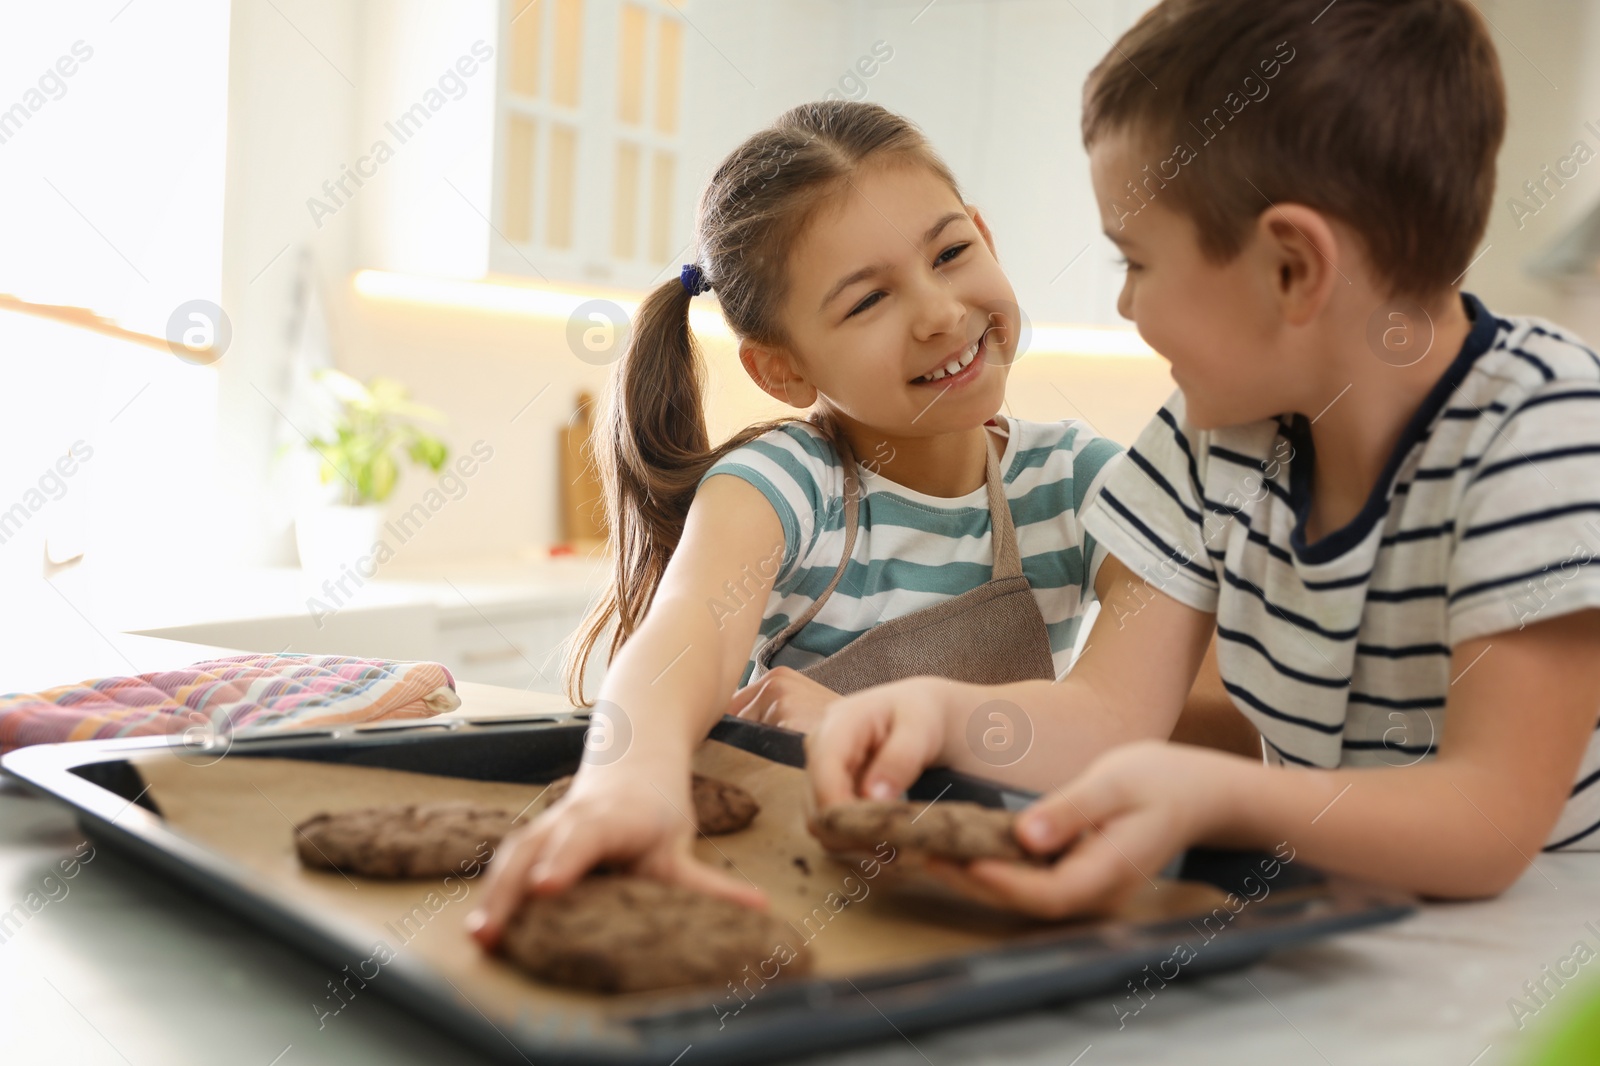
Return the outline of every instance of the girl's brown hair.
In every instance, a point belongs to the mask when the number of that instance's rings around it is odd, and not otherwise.
[[[639,308],[626,354],[609,380],[594,438],[594,455],[603,486],[614,571],[610,586],[582,623],[564,671],[567,696],[584,706],[583,675],[597,645],[615,623],[608,662],[643,620],[684,527],[700,479],[722,456],[793,418],[751,426],[716,447],[710,444],[703,402],[704,366],[689,325],[690,291],[675,277],[650,292]],[[786,344],[778,313],[786,295],[786,263],[795,242],[817,209],[851,184],[852,177],[869,164],[904,162],[926,166],[960,195],[955,178],[914,124],[876,104],[831,100],[795,107],[735,149],[717,168],[703,192],[697,213],[695,261],[717,296],[724,316],[736,337],[778,347]],[[834,431],[821,412],[813,412],[812,420],[830,437]]]

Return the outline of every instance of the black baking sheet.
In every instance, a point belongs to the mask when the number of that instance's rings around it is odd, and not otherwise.
[[[1247,965],[1272,951],[1339,932],[1402,918],[1413,908],[1403,895],[1320,874],[1299,862],[1281,867],[1271,896],[1231,917],[1224,934],[1205,939],[1194,919],[1045,926],[1022,942],[853,980],[793,977],[771,984],[740,1013],[736,1025],[719,1024],[715,1005],[727,992],[685,993],[623,1017],[554,1019],[491,1022],[449,978],[415,958],[397,958],[372,989],[416,1011],[488,1055],[508,1062],[701,1064],[764,1061],[968,1021],[1123,988],[1186,943],[1196,948],[1182,979]],[[0,759],[5,772],[75,808],[82,826],[96,839],[193,886],[225,906],[337,969],[370,956],[371,932],[263,887],[246,869],[168,828],[129,758],[175,746],[168,737],[27,747]],[[364,727],[232,741],[226,757],[289,759],[414,772],[483,781],[540,783],[573,771],[582,752],[582,719],[540,719],[432,722]],[[1173,875],[1239,892],[1265,855],[1194,848]],[[804,765],[797,734],[725,718],[711,737],[788,767]],[[960,799],[1017,809],[1030,795],[938,769],[923,775],[911,797]],[[196,761],[223,755],[175,748]]]

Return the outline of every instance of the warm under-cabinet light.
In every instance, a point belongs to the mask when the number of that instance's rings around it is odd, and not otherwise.
[[[639,294],[599,289],[584,289],[494,281],[464,281],[363,269],[354,276],[355,291],[366,297],[423,305],[461,308],[560,320],[569,319],[583,304],[595,300],[608,300],[630,317],[637,311]],[[1035,324],[1026,355],[1155,358],[1155,354],[1134,330],[1102,327]],[[691,307],[691,326],[699,336],[728,338],[731,334],[720,313],[710,307]]]

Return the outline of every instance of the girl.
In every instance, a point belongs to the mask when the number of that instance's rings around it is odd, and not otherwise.
[[[569,694],[580,704],[583,667],[604,633],[614,625],[613,654],[575,782],[565,798],[504,844],[471,927],[491,947],[523,892],[560,893],[601,861],[760,906],[760,891],[693,858],[689,757],[722,714],[739,683],[755,680],[731,704],[734,712],[804,729],[828,697],[897,678],[929,673],[979,683],[1059,676],[1068,666],[1086,605],[1127,573],[1083,534],[1076,517],[1119,447],[1080,422],[1028,423],[999,416],[1021,319],[983,216],[963,202],[955,179],[912,123],[875,105],[843,101],[799,106],[736,149],[718,168],[700,199],[696,261],[646,297],[628,351],[612,382],[597,446],[608,506],[615,582],[583,627],[568,670]],[[764,391],[811,416],[753,427],[712,448],[704,421],[700,360],[687,321],[692,296],[714,290],[749,375]]]

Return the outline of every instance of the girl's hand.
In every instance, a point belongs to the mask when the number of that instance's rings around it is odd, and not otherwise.
[[[485,872],[482,903],[467,919],[468,930],[486,950],[495,948],[509,918],[526,895],[545,896],[563,893],[601,862],[764,910],[766,896],[749,881],[714,869],[693,856],[692,845],[697,833],[686,767],[656,771],[634,763],[626,772],[614,772],[621,764],[581,767],[567,795],[532,821],[506,837]]]
[[[760,678],[736,692],[725,713],[729,715],[804,733],[811,733],[821,721],[829,704],[839,698],[838,694],[788,667],[776,667]]]
[[[832,703],[819,727],[807,739],[807,767],[818,809],[862,798],[892,800],[910,786],[927,767],[940,761],[949,732],[948,719],[954,707],[965,704],[961,692],[969,687],[939,678],[914,678],[863,691]]]
[[[1119,747],[1098,758],[1078,779],[1049,793],[1018,816],[1016,832],[1023,845],[1035,854],[1048,855],[1068,849],[1051,867],[1035,868],[993,860],[980,860],[963,867],[938,863],[937,874],[954,888],[983,901],[1047,919],[1112,912],[1136,891],[1153,882],[1176,853],[1216,832],[1225,824],[1229,784],[1242,760],[1212,751],[1146,740]]]

